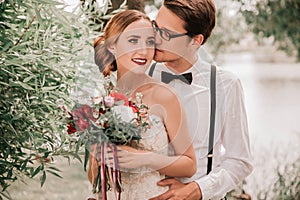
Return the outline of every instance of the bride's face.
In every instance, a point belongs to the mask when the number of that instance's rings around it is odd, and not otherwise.
[[[118,71],[122,74],[132,70],[136,71],[145,70],[151,63],[154,55],[155,43],[155,39],[153,29],[150,21],[143,19],[134,22],[127,26],[123,33],[119,37],[117,43],[113,47],[116,59]]]

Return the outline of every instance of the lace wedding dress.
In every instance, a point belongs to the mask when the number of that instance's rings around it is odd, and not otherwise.
[[[163,187],[157,186],[157,182],[165,177],[158,172],[145,167],[136,169],[133,170],[121,171],[122,189],[121,200],[145,200],[163,193],[167,190],[167,187]],[[160,118],[154,115],[150,115],[151,124],[151,128],[142,134],[142,138],[139,143],[140,147],[146,150],[166,155],[168,154],[168,139],[166,131],[163,123]],[[108,191],[107,194],[108,200],[112,200],[117,199],[113,191]]]

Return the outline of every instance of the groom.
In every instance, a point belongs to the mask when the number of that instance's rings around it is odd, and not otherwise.
[[[207,168],[210,119],[210,108],[211,98],[210,93],[211,65],[202,61],[197,54],[198,50],[208,39],[215,25],[215,17],[216,9],[212,0],[165,0],[159,11],[155,21],[153,21],[153,26],[156,32],[156,53],[154,59],[159,63],[152,65],[148,71],[149,75],[168,84],[175,90],[181,99],[186,111],[188,118],[190,131],[197,159],[197,172],[193,177],[185,179],[176,179],[172,178],[163,180],[157,184],[161,186],[169,186],[169,190],[165,193],[151,200],[178,199],[198,200],[201,199],[223,199],[225,195],[250,174],[252,170],[252,166],[250,162],[250,150],[247,120],[242,87],[239,79],[231,73],[220,68],[216,69],[216,110],[212,162],[212,170],[207,175]],[[180,78],[183,73],[189,79]]]

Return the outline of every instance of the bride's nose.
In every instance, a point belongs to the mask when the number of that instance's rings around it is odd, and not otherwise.
[[[139,53],[145,55],[146,54],[150,47],[148,46],[147,46],[146,42],[144,42],[140,44],[138,51]]]

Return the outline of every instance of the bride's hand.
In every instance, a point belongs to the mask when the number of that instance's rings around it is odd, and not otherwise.
[[[101,165],[101,149],[100,145],[96,144],[92,144],[90,147],[90,157],[93,158],[93,164],[95,168],[99,168],[97,167]],[[112,168],[114,167],[114,154],[111,148],[107,146],[105,146],[104,151],[104,159],[105,165],[106,165]]]
[[[118,147],[117,145],[118,151],[118,155],[119,167],[128,169],[139,168],[148,165],[147,158],[150,154],[150,152],[139,150],[132,148],[133,147],[119,145]]]

